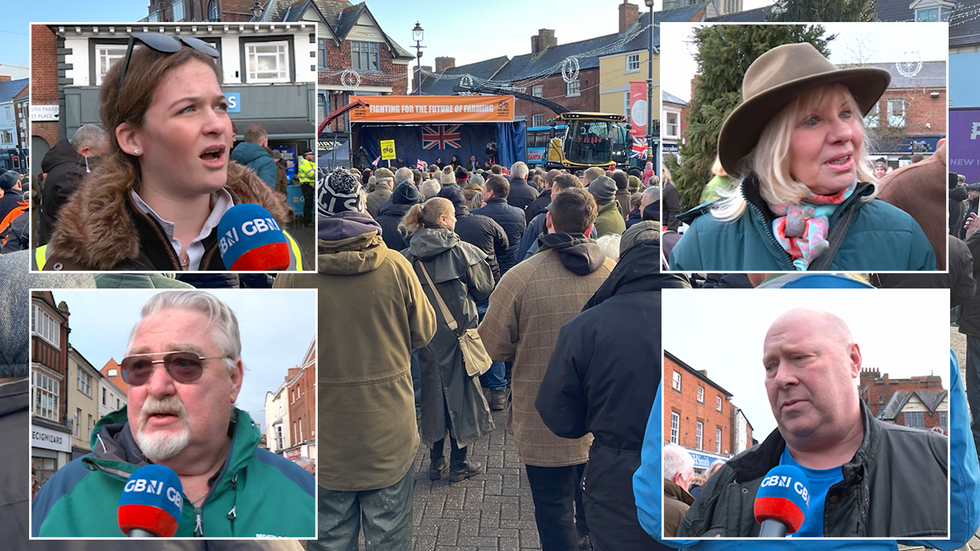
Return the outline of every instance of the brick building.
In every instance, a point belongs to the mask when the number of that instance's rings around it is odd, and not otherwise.
[[[941,379],[938,375],[916,376],[906,379],[891,379],[887,373],[883,374],[876,368],[863,368],[860,375],[859,392],[860,397],[869,407],[873,415],[877,418],[890,423],[925,429],[936,427],[948,430],[949,399],[947,390],[943,389]]]
[[[291,446],[283,451],[284,456],[289,459],[294,459],[300,455],[316,459],[316,342],[314,338],[305,354],[302,365],[290,368],[286,377],[286,394],[288,401],[288,415]]]
[[[251,20],[255,17],[256,4],[260,4],[254,0],[150,0],[148,7],[148,16],[140,21],[147,22],[179,22],[184,21],[207,22],[246,22]]]
[[[609,93],[618,100],[614,113],[626,113],[629,103],[623,101],[624,81],[628,91],[627,61],[617,65],[615,82],[610,81],[613,75],[600,74],[600,59],[633,54],[628,64],[636,66],[636,73],[645,75],[646,65],[640,72],[641,54],[649,49],[650,41],[649,13],[639,14],[638,5],[625,2],[619,5],[618,29],[616,33],[560,44],[554,30],[542,28],[531,39],[530,53],[511,58],[497,57],[464,66],[456,67],[454,57],[437,57],[435,72],[423,71],[422,93],[426,95],[454,95],[453,87],[469,76],[476,85],[486,82],[491,86],[509,89],[555,102],[572,111],[602,112],[601,94]],[[526,120],[528,126],[543,126],[556,114],[551,110],[532,101],[517,98],[515,106],[515,120]],[[657,32],[654,44],[659,44]],[[631,79],[645,80],[645,76]],[[607,83],[611,90],[605,90]]]
[[[65,302],[56,303],[51,291],[33,291],[31,295],[31,441],[32,469],[42,483],[70,461],[71,447],[71,431],[67,425],[67,386],[70,382],[67,371],[68,367],[69,347],[68,338],[70,330],[68,321],[70,313]]]
[[[283,22],[304,21],[316,23],[318,31],[316,59],[318,90],[316,102],[318,121],[322,121],[327,114],[349,103],[351,95],[403,95],[407,93],[409,65],[416,57],[397,43],[382,29],[365,3],[352,4],[347,0],[264,0],[262,10],[254,20],[262,22]],[[347,140],[351,128],[347,115],[341,115],[321,135],[321,151]]]
[[[703,472],[714,459],[728,459],[734,454],[733,427],[735,420],[731,399],[732,394],[708,378],[706,370],[697,370],[665,350],[663,380],[664,428],[664,441],[680,445],[688,449],[695,461],[695,472]]]
[[[56,63],[32,64],[30,93],[31,109],[30,113],[31,153],[40,161],[44,154],[59,140],[59,121],[60,107],[59,96],[63,100],[59,86],[59,78],[66,71]],[[31,59],[57,59],[59,38],[51,29],[42,25],[32,25],[30,34],[31,50]],[[32,182],[36,177],[40,170],[40,162],[36,162],[31,169]]]
[[[892,167],[899,167],[909,163],[912,154],[920,153],[928,157],[936,150],[938,141],[946,135],[947,101],[946,72],[947,64],[942,61],[927,61],[915,63],[876,63],[867,65],[888,70],[892,78],[890,85],[879,101],[864,118],[872,137],[872,155],[875,159],[884,157]]]

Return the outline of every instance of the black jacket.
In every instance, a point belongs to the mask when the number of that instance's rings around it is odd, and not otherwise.
[[[968,335],[976,337],[980,337],[980,296],[976,292],[973,297],[962,304],[962,308],[961,317],[959,321],[959,332]],[[975,281],[980,281],[980,230],[968,237],[965,241],[973,257],[972,272]]]
[[[595,549],[642,550],[662,548],[640,527],[633,498],[623,500],[622,495],[632,496],[632,476],[640,464],[640,454],[646,423],[661,377],[660,366],[661,292],[662,288],[689,288],[683,276],[659,273],[660,257],[659,242],[643,242],[628,251],[586,305],[583,311],[561,328],[556,346],[539,389],[535,406],[547,427],[560,437],[577,438],[590,432],[595,436],[585,472],[584,495],[588,508],[590,530]]]
[[[487,255],[487,262],[491,269],[495,283],[500,279],[501,273],[497,255],[506,256],[509,246],[509,242],[505,231],[499,224],[489,217],[471,213],[464,205],[455,205],[455,212],[456,220],[455,231],[462,241],[475,245]]]
[[[47,174],[42,187],[41,212],[39,218],[39,244],[47,243],[50,239],[59,210],[68,200],[86,174],[85,158],[75,151],[67,139],[62,139],[51,149],[45,154],[41,164],[41,171]],[[95,158],[90,161],[90,169],[94,169]]]
[[[680,213],[680,207],[679,192],[673,184],[669,181],[663,184],[662,193],[662,204],[663,212],[661,221],[664,221],[667,230],[676,232],[680,224],[680,220],[677,218]]]
[[[481,215],[491,218],[501,226],[506,234],[509,245],[506,254],[497,256],[501,276],[521,259],[514,259],[526,226],[523,209],[509,205],[505,199],[496,197],[490,199],[484,207],[470,211],[474,215]]]
[[[402,219],[412,205],[394,204],[390,202],[380,204],[374,218],[382,228],[382,232],[381,236],[385,244],[390,250],[397,251],[401,251],[409,246],[410,237],[407,237],[400,233],[397,228]]]
[[[947,262],[948,273],[883,273],[871,274],[871,283],[880,288],[950,288],[950,308],[963,305],[972,301],[976,291],[976,282],[974,274],[974,256],[967,245],[962,240],[947,234],[948,247]]]
[[[852,460],[842,466],[843,479],[829,488],[824,511],[824,536],[842,538],[942,538],[948,536],[948,439],[936,433],[889,424],[875,419],[865,404],[861,404],[865,439]],[[721,467],[706,483],[699,498],[686,515],[678,531],[678,537],[758,537],[761,526],[754,518],[753,505],[760,483],[770,469],[777,466],[786,443],[777,429],[760,445],[745,451]]]
[[[528,224],[539,214],[546,212],[551,203],[552,189],[545,189],[540,193],[536,199],[529,204],[525,210],[525,219]]]
[[[508,204],[524,211],[538,196],[538,191],[533,187],[529,185],[525,179],[517,178],[512,176],[510,179],[510,190],[506,199]]]

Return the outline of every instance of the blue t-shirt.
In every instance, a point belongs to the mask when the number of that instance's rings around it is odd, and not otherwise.
[[[801,465],[792,458],[787,445],[780,458],[780,465],[789,465],[799,468],[805,475],[809,484],[809,492],[810,498],[809,507],[801,527],[798,531],[790,535],[790,537],[823,537],[823,525],[825,498],[830,487],[844,479],[841,467],[820,470],[808,468]]]

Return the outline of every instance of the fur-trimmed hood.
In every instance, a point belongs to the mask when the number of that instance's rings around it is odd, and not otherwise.
[[[112,181],[99,171],[84,179],[77,191],[59,213],[59,220],[49,245],[51,257],[59,257],[92,270],[112,270],[122,262],[139,257],[141,253],[140,234],[130,213],[138,209],[133,205],[127,206],[127,202],[132,202],[130,191],[133,187],[133,182]],[[226,189],[237,203],[255,203],[267,209],[281,225],[293,220],[293,212],[287,207],[283,196],[269,188],[252,170],[233,161],[229,161]]]

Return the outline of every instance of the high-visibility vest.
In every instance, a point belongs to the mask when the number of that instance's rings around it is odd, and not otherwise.
[[[301,185],[314,185],[315,177],[315,164],[304,157],[301,157],[299,161],[297,177]]]

